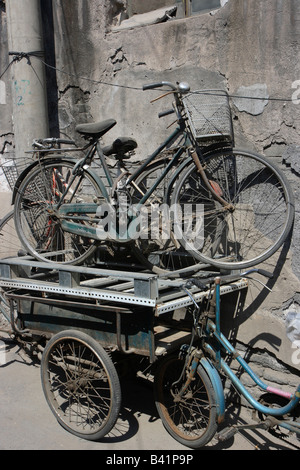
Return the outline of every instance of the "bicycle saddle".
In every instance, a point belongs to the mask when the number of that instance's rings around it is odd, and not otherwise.
[[[116,122],[114,119],[109,119],[107,120],[95,123],[90,123],[80,124],[76,126],[75,130],[79,133],[86,137],[100,138],[102,136],[107,132],[113,127],[115,126]]]
[[[105,156],[109,156],[114,154],[117,158],[126,158],[124,154],[135,149],[137,147],[137,143],[133,138],[127,137],[119,137],[110,145],[103,148],[102,150]]]

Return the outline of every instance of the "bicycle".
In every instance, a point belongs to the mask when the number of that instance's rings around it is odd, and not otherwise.
[[[137,146],[135,139],[121,138],[105,148],[100,147],[100,138],[117,123],[112,119],[97,123],[77,125],[76,131],[89,142],[82,150],[85,156],[79,161],[66,155],[67,150],[57,153],[50,149],[35,150],[38,159],[23,172],[16,184],[13,199],[15,206],[15,223],[17,232],[26,250],[38,260],[75,264],[81,263],[91,257],[99,247],[130,246],[145,265],[158,273],[169,271],[195,269],[208,265],[228,269],[243,269],[261,263],[280,248],[291,230],[294,216],[294,200],[292,191],[283,173],[264,157],[251,152],[232,149],[233,133],[227,105],[228,97],[224,92],[209,91],[190,93],[186,83],[175,85],[167,81],[143,86],[145,90],[166,87],[172,90],[162,96],[173,94],[175,99],[172,109],[160,114],[160,118],[175,111],[177,127],[137,170],[130,173],[126,167],[126,159]],[[113,176],[106,162],[106,156],[114,156],[118,163],[117,177]],[[198,104],[199,97],[211,103],[217,99],[209,117],[201,115],[211,106]],[[100,178],[93,168],[97,154],[105,178]],[[220,128],[220,115],[223,121],[224,111],[227,116],[225,130]],[[147,222],[154,214],[155,235]],[[203,145],[207,138],[217,144],[217,148]],[[165,218],[161,211],[157,206],[169,207]]]
[[[179,354],[167,356],[156,369],[154,382],[156,406],[164,426],[173,437],[182,444],[195,449],[200,448],[208,444],[217,433],[218,425],[224,421],[225,415],[225,400],[221,374],[228,378],[240,395],[244,397],[253,409],[257,411],[261,417],[259,421],[253,424],[235,425],[223,429],[217,435],[219,442],[233,437],[239,430],[260,428],[268,430],[278,427],[284,428],[300,436],[300,421],[295,421],[291,418],[286,419],[285,415],[292,413],[298,405],[300,400],[300,384],[294,393],[287,392],[269,386],[260,379],[232,345],[221,332],[220,323],[221,308],[220,303],[220,285],[232,282],[241,278],[248,278],[254,271],[270,278],[266,271],[255,268],[240,275],[217,276],[200,282],[196,278],[189,281],[182,287],[193,302],[194,306],[190,312],[192,316],[192,338],[190,344],[182,346]],[[242,383],[229,366],[224,355],[235,358],[241,367],[261,390],[286,399],[288,403],[278,408],[268,406],[256,400]],[[206,304],[198,305],[193,296],[192,291],[193,284],[203,289],[211,288],[211,294]]]

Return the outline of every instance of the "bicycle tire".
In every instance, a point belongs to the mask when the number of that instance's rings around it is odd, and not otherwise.
[[[47,344],[43,352],[41,363],[41,378],[43,391],[47,402],[52,412],[63,428],[80,438],[93,441],[99,440],[109,433],[117,421],[121,404],[121,389],[117,372],[109,356],[98,342],[84,332],[71,330],[67,330],[54,335]]]
[[[14,211],[12,210],[5,215],[0,221],[0,259],[5,259],[16,256],[20,255],[20,251],[22,250],[22,246],[15,229],[14,218]],[[5,292],[1,286],[0,291],[0,327],[8,328],[10,325],[10,307],[9,303],[5,297]]]
[[[40,261],[74,265],[82,263],[94,253],[97,247],[97,242],[87,237],[78,236],[68,232],[63,229],[60,222],[54,211],[55,204],[63,193],[77,161],[69,159],[61,159],[49,161],[43,161],[29,172],[20,185],[15,201],[15,225],[18,236],[28,253]],[[96,180],[90,172],[83,171],[77,178],[64,196],[64,204],[73,201],[85,203],[99,201],[103,197]]]
[[[228,208],[224,208],[221,203],[216,201],[204,183],[193,162],[181,176],[175,189],[173,197],[173,204],[175,208],[174,229],[176,235],[183,247],[199,260],[221,269],[244,269],[258,264],[264,261],[274,254],[282,245],[290,233],[294,218],[294,196],[289,184],[282,171],[264,157],[255,153],[235,149],[221,152],[207,156],[204,161],[205,171],[208,179],[214,188],[228,203]],[[183,229],[184,216],[181,218],[185,204],[193,205],[189,230]],[[202,216],[197,218],[196,208],[202,208]]]
[[[180,389],[184,384],[186,380],[186,375],[181,373],[184,365],[184,361],[178,358],[178,355],[171,355],[163,359],[156,372],[154,382],[155,403],[160,417],[165,428],[174,439],[186,446],[194,449],[198,449],[204,446],[211,441],[215,434],[218,426],[217,422],[216,397],[213,387],[203,367],[199,364],[194,378],[182,398],[177,395]]]
[[[3,217],[0,222],[0,259],[5,259],[5,258],[18,256],[18,255],[22,249],[22,245],[16,231],[14,219],[14,211],[12,210]]]

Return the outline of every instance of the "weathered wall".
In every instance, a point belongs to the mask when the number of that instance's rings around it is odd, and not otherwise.
[[[239,319],[239,338],[246,343],[259,336],[256,346],[267,347],[273,352],[280,355],[285,362],[291,362],[291,346],[285,339],[283,309],[288,310],[292,303],[299,309],[298,299],[300,270],[298,263],[300,245],[299,232],[300,168],[296,156],[300,156],[300,105],[291,102],[295,81],[300,80],[299,46],[300,42],[300,4],[298,0],[228,0],[220,10],[184,19],[177,19],[147,26],[118,30],[116,24],[126,3],[122,0],[103,1],[95,0],[54,0],[53,5],[57,91],[60,133],[75,138],[74,130],[76,123],[115,118],[119,124],[104,138],[104,144],[121,134],[135,137],[139,144],[136,155],[137,160],[143,159],[163,138],[172,117],[159,120],[157,116],[159,111],[170,107],[170,101],[166,99],[150,105],[150,99],[156,96],[155,92],[144,92],[140,90],[144,83],[161,80],[188,81],[193,89],[223,87],[232,95],[263,96],[265,102],[233,98],[232,105],[237,145],[266,153],[282,167],[293,185],[297,202],[295,228],[290,248],[288,244],[265,265],[270,269],[276,269],[279,278],[269,283],[275,289],[272,295],[258,284],[250,291],[249,306],[244,317]],[[275,349],[260,333],[271,329],[278,339]],[[7,133],[12,132],[10,120],[6,117],[0,126]],[[6,22],[2,14],[2,26]]]
[[[3,73],[6,69],[10,60],[8,57],[8,44],[6,18],[4,2],[0,2],[0,36],[1,40],[0,57],[0,69],[1,73],[0,84],[0,155],[13,149],[13,135],[12,114],[11,91],[11,86],[8,73]],[[7,191],[8,187],[5,181],[1,177],[0,182],[0,191]]]

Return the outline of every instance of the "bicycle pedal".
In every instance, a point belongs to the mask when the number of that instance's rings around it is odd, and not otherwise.
[[[234,436],[234,435],[240,431],[245,430],[264,429],[266,430],[273,426],[273,422],[271,420],[267,419],[265,421],[261,421],[257,423],[253,424],[247,424],[241,425],[229,426],[218,433],[217,437],[220,442],[226,441],[227,440]]]
[[[223,442],[230,439],[231,438],[239,431],[238,427],[233,427],[229,426],[221,431],[217,434],[217,438],[219,442]]]

